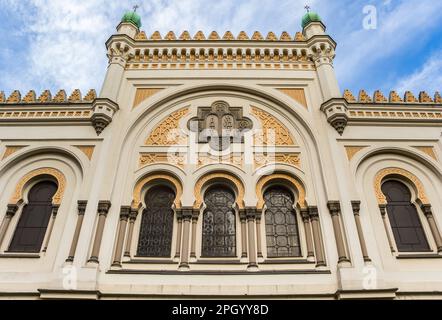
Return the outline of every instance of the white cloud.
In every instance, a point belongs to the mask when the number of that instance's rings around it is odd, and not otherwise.
[[[437,91],[442,92],[442,49],[434,54],[426,61],[421,69],[410,75],[398,81],[395,87],[398,92],[404,92],[408,90],[412,91],[416,93],[423,91],[427,91],[431,95]]]

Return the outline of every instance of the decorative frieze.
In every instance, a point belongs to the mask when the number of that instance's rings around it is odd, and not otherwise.
[[[255,169],[262,167],[267,165],[280,163],[294,166],[300,168],[301,166],[300,154],[298,153],[287,153],[265,154],[261,154],[257,153],[259,154],[255,154]]]
[[[154,164],[162,163],[169,164],[182,168],[184,168],[186,159],[185,155],[181,155],[173,153],[142,153],[140,154],[139,163],[139,168],[141,168],[149,165]]]

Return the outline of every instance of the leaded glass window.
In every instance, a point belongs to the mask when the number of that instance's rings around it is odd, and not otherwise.
[[[301,256],[301,252],[296,214],[296,213],[293,207],[294,203],[293,197],[287,189],[279,187],[273,187],[266,191],[264,197],[266,208],[265,214],[266,230],[267,254],[268,258],[291,257],[297,257]]]
[[[209,189],[206,193],[204,200],[207,207],[203,215],[202,253],[202,256],[207,257],[236,257],[236,224],[233,206],[235,202],[235,197],[233,193],[225,187],[220,186]]]
[[[37,184],[30,189],[28,196],[28,202],[24,207],[21,215],[8,251],[14,252],[35,253],[40,252],[52,211],[52,199],[58,188],[56,184],[50,181],[44,181]]]
[[[387,201],[387,212],[395,240],[399,251],[402,252],[421,252],[430,251],[428,243],[416,208],[411,202],[411,193],[408,187],[398,181],[386,181],[382,186],[382,190],[386,197]]]
[[[162,257],[167,258],[171,256],[171,250],[173,229],[174,215],[172,207],[175,199],[175,194],[170,188],[163,186],[158,186],[150,189],[146,194],[145,199],[146,209],[143,211],[138,244],[137,256],[142,257]]]

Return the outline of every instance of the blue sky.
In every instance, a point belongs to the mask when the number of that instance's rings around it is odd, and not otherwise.
[[[349,88],[356,94],[360,89],[366,89],[371,95],[375,89],[381,89],[387,95],[390,90],[396,90],[402,95],[405,90],[412,90],[417,94],[424,89],[433,96],[434,91],[442,91],[442,0],[335,0],[219,0],[215,1],[189,0],[121,0],[117,1],[101,0],[0,0],[0,33],[3,39],[0,49],[0,89],[7,94],[17,88],[24,94],[31,89],[39,92],[49,88],[53,93],[62,88],[69,91],[79,87],[84,93],[90,88],[100,89],[107,66],[107,61],[104,43],[114,31],[123,13],[138,2],[143,24],[142,29],[149,35],[158,29],[164,36],[170,29],[178,34],[187,29],[193,34],[202,29],[208,35],[213,29],[222,34],[229,29],[236,35],[243,29],[251,35],[255,30],[265,33],[272,31],[278,34],[285,30],[292,34],[301,30],[300,24],[306,2],[320,15],[327,27],[327,31],[338,43],[335,67],[341,90]],[[368,30],[363,29],[364,7],[372,5],[377,9],[377,28]]]

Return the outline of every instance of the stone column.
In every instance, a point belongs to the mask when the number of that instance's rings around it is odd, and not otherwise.
[[[258,267],[257,262],[256,246],[255,237],[255,231],[256,227],[255,223],[256,215],[256,208],[246,208],[247,225],[248,233],[248,251],[249,263],[248,268],[252,268],[253,269]]]
[[[180,258],[181,252],[182,231],[183,226],[182,221],[182,214],[181,210],[176,210],[177,220],[177,232],[176,245],[176,249],[175,258]]]
[[[262,247],[262,241],[261,228],[262,210],[257,210],[256,215],[256,230],[257,248],[257,254],[258,258],[263,258]]]
[[[192,213],[192,223],[191,246],[191,250],[190,257],[192,258],[196,258],[196,246],[197,228],[197,224],[199,216],[199,211],[194,209]]]
[[[361,249],[363,256],[364,261],[367,262],[371,262],[371,260],[369,257],[367,248],[364,236],[360,219],[360,206],[361,202],[359,201],[352,201],[351,203],[352,205],[355,221],[359,238]]]
[[[53,228],[55,223],[56,217],[58,213],[59,207],[59,205],[53,205],[52,208],[52,213],[51,218],[49,222],[48,228],[46,233],[45,238],[44,244],[42,252],[46,252],[47,250],[51,235],[52,235]]]
[[[341,225],[340,218],[341,207],[339,201],[329,201],[327,206],[329,210],[332,217],[333,226],[336,242],[338,253],[339,259],[338,263],[350,262],[347,256],[343,236]]]
[[[131,207],[129,206],[123,206],[121,207],[120,216],[119,229],[117,239],[113,262],[112,265],[114,267],[121,267],[122,254],[124,241],[126,230],[128,220],[130,213]]]
[[[312,233],[310,220],[310,216],[307,208],[303,209],[301,209],[301,214],[303,221],[304,225],[305,233],[307,248],[307,260],[310,261],[315,261],[314,249],[313,246]]]
[[[77,247],[81,229],[82,227],[83,222],[86,208],[87,204],[87,201],[78,201],[78,213],[77,222],[73,238],[70,249],[68,258],[67,258],[66,262],[73,262],[74,260],[75,254]]]
[[[97,263],[98,265],[99,261],[99,255],[101,244],[104,228],[107,215],[111,206],[111,205],[110,201],[100,201],[98,205],[98,212],[99,216],[95,235],[91,256],[88,262]]]
[[[130,258],[131,247],[133,235],[134,227],[134,225],[136,221],[138,213],[138,210],[133,208],[131,208],[129,218],[129,222],[128,235],[127,235],[125,248],[124,257],[126,257]]]
[[[439,230],[433,215],[431,205],[427,204],[425,204],[421,206],[421,207],[426,217],[428,222],[434,239],[439,253],[442,253],[442,238]]]
[[[318,267],[322,267],[326,266],[324,255],[324,251],[322,243],[321,235],[321,231],[320,227],[319,218],[318,208],[316,207],[309,207],[308,209],[312,227],[314,243],[316,260],[316,266]]]
[[[247,250],[248,252],[247,245],[247,218],[246,213],[244,209],[240,209],[239,213],[241,229],[241,248],[242,252],[241,257],[242,259],[247,258]]]
[[[189,267],[189,247],[190,231],[190,227],[193,214],[193,208],[189,207],[191,208],[182,208],[183,226],[183,239],[182,246],[181,259],[180,268],[188,269]]]
[[[3,242],[4,238],[9,227],[10,223],[12,219],[15,215],[18,210],[18,206],[15,204],[8,204],[6,214],[0,229],[0,247]]]
[[[382,204],[380,206],[379,204],[380,211],[381,213],[384,226],[387,236],[391,252],[394,253],[396,252],[394,243],[391,237],[390,232],[388,220],[387,216],[386,205]]]

